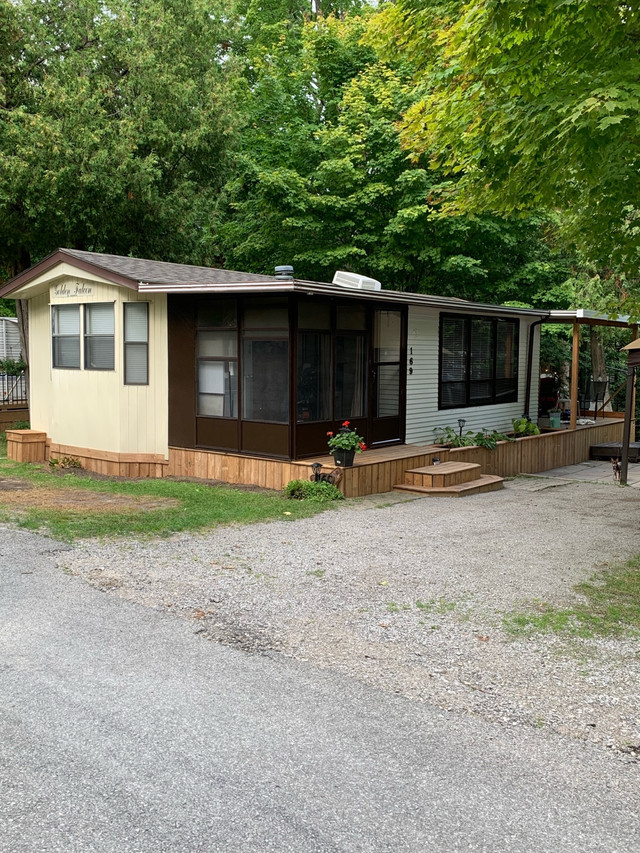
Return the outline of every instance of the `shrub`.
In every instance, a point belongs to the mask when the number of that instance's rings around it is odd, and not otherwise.
[[[496,430],[490,431],[484,429],[477,432],[468,431],[461,435],[455,431],[452,427],[434,428],[435,438],[436,442],[440,444],[452,447],[481,446],[490,449],[495,449],[499,441],[513,440],[510,437]]]
[[[23,373],[27,366],[26,362],[23,359],[17,360],[10,358],[0,359],[0,372],[7,375],[18,376]]]
[[[338,488],[331,483],[300,480],[292,480],[284,487],[284,496],[289,499],[306,500],[318,502],[325,502],[335,500],[340,500],[344,497]]]
[[[540,431],[539,427],[527,418],[523,417],[521,418],[513,419],[512,421],[514,433],[518,436],[539,435]]]

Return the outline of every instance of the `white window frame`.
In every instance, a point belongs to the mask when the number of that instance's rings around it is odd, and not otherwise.
[[[54,369],[69,370],[78,370],[82,369],[82,349],[80,344],[82,332],[81,323],[82,312],[80,303],[70,305],[51,305],[51,350],[52,366]],[[77,365],[64,365],[56,363],[56,342],[64,338],[77,341],[78,359]],[[60,312],[65,309],[76,309],[77,315],[77,331],[72,334],[59,332],[60,324]]]
[[[84,322],[83,335],[84,370],[111,371],[115,371],[115,307],[113,302],[93,302],[84,304],[82,313]],[[107,307],[111,309],[111,329],[108,333],[92,331],[88,316],[93,309]],[[110,364],[106,366],[97,366],[91,363],[89,355],[92,344],[98,340],[102,340],[106,343],[111,342]]]
[[[123,376],[124,385],[139,386],[144,386],[149,385],[149,302],[141,302],[133,301],[123,303],[123,361],[124,365]],[[133,306],[138,307],[144,307],[146,311],[145,320],[145,334],[144,339],[135,339],[130,337],[131,333],[127,319],[127,314]],[[145,377],[144,381],[131,381],[128,379],[129,363],[128,354],[134,351],[140,352],[144,350],[145,372]]]

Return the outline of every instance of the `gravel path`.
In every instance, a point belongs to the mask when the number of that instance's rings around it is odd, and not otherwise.
[[[283,654],[437,706],[516,726],[545,728],[615,749],[630,760],[640,752],[640,644],[637,639],[567,639],[544,635],[512,640],[501,627],[503,615],[538,600],[558,604],[576,601],[573,586],[607,564],[640,553],[640,492],[608,485],[530,477],[509,481],[503,491],[458,500],[410,498],[392,494],[347,503],[313,518],[229,528],[148,542],[84,543],[61,555],[60,566],[99,588],[136,602],[192,620],[195,633],[256,653]]]

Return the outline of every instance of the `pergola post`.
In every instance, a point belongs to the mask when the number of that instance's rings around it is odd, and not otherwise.
[[[627,485],[628,479],[628,471],[629,449],[631,430],[631,426],[633,415],[635,368],[629,364],[627,371],[625,418],[623,429],[623,435],[621,453],[620,485]]]
[[[636,407],[637,385],[637,370],[634,377],[633,390],[632,417],[635,417]],[[633,327],[632,336],[632,343],[638,339],[638,326],[637,324]]]
[[[571,371],[570,394],[570,429],[575,429],[577,422],[577,414],[579,391],[578,392],[579,374],[579,355],[580,333],[580,324],[574,321],[573,328],[572,362]]]
[[[621,452],[621,472],[620,481],[621,485],[627,485],[628,479],[628,465],[632,423],[635,424],[635,396],[636,370],[640,363],[640,342],[637,338],[637,327],[636,325],[633,341],[621,350],[627,352],[628,361],[626,391],[625,420],[623,430],[623,436]]]

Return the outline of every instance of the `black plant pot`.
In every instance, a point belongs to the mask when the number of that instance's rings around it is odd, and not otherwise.
[[[355,455],[355,450],[334,449],[333,455],[336,466],[341,467],[349,467],[353,466]]]

